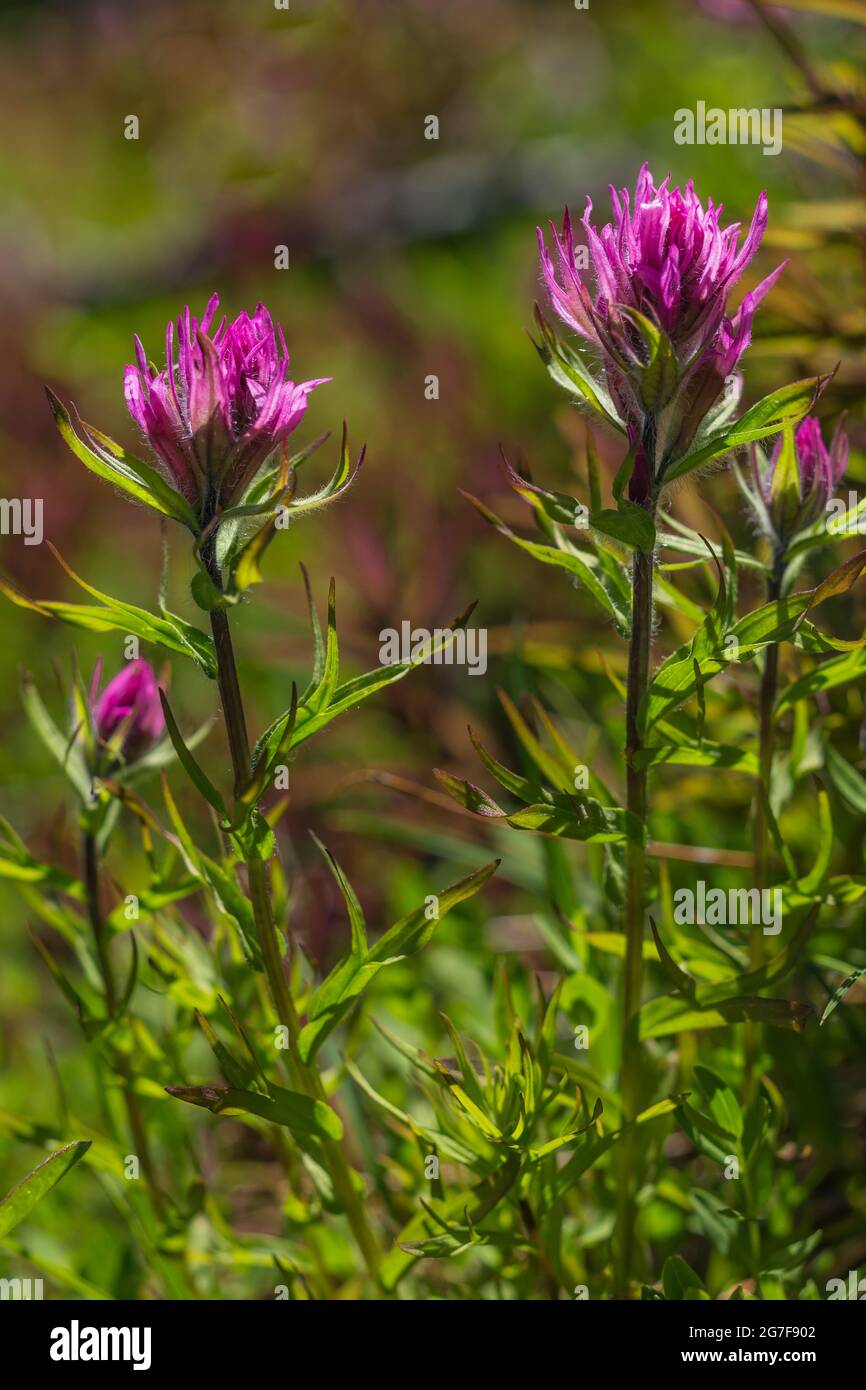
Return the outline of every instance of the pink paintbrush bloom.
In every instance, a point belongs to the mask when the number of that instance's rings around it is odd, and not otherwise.
[[[614,220],[598,230],[592,221],[592,202],[588,199],[582,225],[588,245],[578,253],[568,210],[560,234],[552,227],[556,260],[548,251],[541,228],[538,233],[543,278],[555,311],[601,358],[611,399],[624,424],[642,434],[651,415],[666,445],[684,449],[721,395],[751,339],[754,312],[781,272],[781,265],[746,296],[736,312],[729,312],[731,290],[757,253],[767,222],[767,195],[761,194],[745,239],[738,223],[722,226],[722,206],[700,201],[690,180],[683,190],[669,187],[669,177],[657,187],[647,164],[640,170],[633,200],[627,190],[610,190]],[[661,341],[664,371],[650,367],[657,342]],[[591,284],[583,266],[591,266]]]
[[[169,322],[166,333],[166,366],[160,370],[149,362],[139,338],[135,338],[136,364],[125,367],[124,384],[128,409],[174,484],[205,524],[221,509],[237,504],[263,463],[285,442],[304,416],[309,392],[329,378],[296,383],[288,378],[289,356],[282,330],[261,303],[252,317],[244,311],[230,324],[224,315],[215,331],[211,329],[220,298],[213,294],[199,323],[187,307],[175,325]]]

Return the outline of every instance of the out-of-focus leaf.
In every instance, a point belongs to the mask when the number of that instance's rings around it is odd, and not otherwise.
[[[439,893],[391,927],[365,952],[361,952],[357,918],[353,923],[353,952],[339,962],[312,995],[307,1008],[307,1019],[299,1038],[299,1053],[304,1063],[309,1063],[341,1019],[382,968],[419,951],[429,940],[441,919],[456,905],[477,893],[494,873],[499,861],[495,860]]]
[[[776,704],[775,713],[780,714],[801,699],[814,696],[816,693],[836,688],[862,678],[866,672],[866,648],[860,648],[845,654],[830,658],[792,683],[783,691]]]
[[[866,967],[862,967],[851,972],[837,989],[826,1006],[818,1024],[822,1026],[834,1011],[851,988],[856,984],[858,980],[866,976]]]
[[[326,1103],[302,1094],[272,1086],[268,1095],[224,1085],[166,1086],[167,1093],[178,1099],[207,1110],[216,1115],[252,1114],[273,1124],[283,1126],[295,1135],[340,1141],[343,1135],[342,1122],[334,1110]]]
[[[555,797],[550,804],[545,803],[529,806],[507,817],[508,824],[517,829],[534,831],[587,843],[622,843],[629,837],[628,830],[632,825],[632,837],[638,835],[640,827],[630,822],[629,813],[620,808],[603,807],[593,798],[573,798]]]
[[[44,745],[69,779],[85,804],[92,797],[92,784],[78,742],[62,733],[51,718],[31,677],[26,673],[22,679],[22,702],[29,721]]]
[[[678,1032],[722,1027],[732,1023],[750,1020],[788,1028],[801,1033],[813,1011],[809,1005],[795,1001],[744,997],[726,999],[704,1008],[695,1008],[688,1000],[670,996],[663,996],[650,1001],[641,1011],[641,1037],[645,1039],[663,1037]]]
[[[700,1278],[680,1256],[672,1255],[667,1258],[662,1269],[662,1282],[665,1298],[672,1301],[697,1300],[709,1300],[709,1296]]]
[[[34,1208],[57,1182],[61,1180],[81,1158],[91,1146],[90,1140],[77,1140],[69,1143],[50,1155],[28,1174],[0,1200],[0,1240],[8,1235],[10,1231],[29,1215]]]
[[[866,815],[866,779],[841,756],[829,742],[824,743],[825,766],[832,785],[854,811]]]

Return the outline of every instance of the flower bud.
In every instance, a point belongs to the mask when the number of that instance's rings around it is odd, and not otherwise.
[[[769,459],[758,446],[753,443],[750,453],[754,491],[751,495],[753,506],[777,545],[785,546],[796,535],[814,523],[826,509],[829,500],[846,470],[848,459],[848,440],[842,419],[837,425],[829,450],[824,442],[819,421],[813,417],[806,417],[795,430],[788,428],[776,444]]]
[[[91,688],[90,699],[94,731],[102,747],[109,747],[127,763],[138,761],[162,734],[165,724],[156,676],[150,664],[146,660],[138,659],[128,663],[106,686],[102,693],[97,692],[102,669],[97,666]]]

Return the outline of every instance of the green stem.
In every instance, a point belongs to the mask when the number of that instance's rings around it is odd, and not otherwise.
[[[276,1015],[288,1033],[293,1072],[299,1087],[304,1093],[327,1104],[328,1099],[318,1068],[302,1063],[298,1051],[299,1021],[283,965],[263,860],[254,852],[245,857],[251,903],[264,962],[269,991]],[[251,771],[249,741],[228,618],[225,610],[215,609],[210,614],[218,668],[218,683],[232,762],[236,797],[243,789]],[[322,1148],[329,1174],[369,1273],[378,1282],[381,1252],[368,1220],[363,1200],[356,1188],[353,1173],[341,1144],[334,1140],[322,1139]]]
[[[83,833],[84,878],[89,919],[93,934],[109,1019],[113,1020],[117,1011],[117,990],[100,906],[99,887],[99,857],[96,836],[90,830]],[[134,1079],[129,1060],[118,1048],[113,1059],[113,1066],[123,1082],[123,1098],[134,1146],[146,1180],[155,1212],[160,1220],[165,1219],[165,1203],[157,1182],[149,1143],[143,1119],[134,1090]]]
[[[779,660],[779,646],[774,644],[766,649],[759,699],[759,773],[763,794],[756,799],[754,822],[755,866],[755,885],[760,891],[768,886],[770,863],[769,829],[766,808],[769,800],[775,739],[774,710],[778,686]],[[745,1025],[743,1096],[746,1104],[754,1098],[756,1086],[756,1070],[760,1052],[761,1030],[759,1023],[750,1022]],[[767,591],[767,601],[773,603],[780,597],[785,552],[778,547]],[[763,934],[753,929],[750,941],[750,970],[757,970],[763,965],[765,957]]]
[[[630,828],[626,846],[625,959],[623,977],[622,1045],[620,1084],[623,1122],[634,1119],[641,1107],[641,1054],[639,1021],[643,975],[646,871],[647,770],[635,767],[634,758],[642,744],[638,713],[648,684],[653,614],[652,604],[653,556],[636,550],[632,570],[632,625],[628,660],[625,757]],[[633,1257],[636,1195],[639,1184],[639,1135],[632,1128],[620,1143],[619,1150],[615,1244],[615,1293],[618,1298],[627,1298]]]

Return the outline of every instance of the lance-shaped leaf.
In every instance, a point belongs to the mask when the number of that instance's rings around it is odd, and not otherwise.
[[[794,933],[783,947],[768,961],[757,969],[723,979],[717,984],[697,986],[697,1002],[702,1008],[725,1002],[733,995],[739,998],[758,990],[777,985],[793,970],[801,956],[815,926],[821,904],[813,903],[804,907],[796,907],[794,911],[803,913],[802,919]]]
[[[589,409],[592,414],[619,432],[625,433],[625,428],[617,413],[611,397],[602,384],[595,379],[579,354],[556,336],[536,303],[534,310],[535,321],[541,335],[540,340],[530,339],[553,380],[569,394],[578,404]]]
[[[80,1026],[88,1038],[93,1038],[101,1031],[106,1021],[95,1018],[87,1008],[84,1002],[54,958],[44,941],[31,930],[31,941],[58,987],[75,1012]]]
[[[167,1093],[178,1099],[208,1110],[213,1114],[223,1116],[250,1114],[269,1122],[286,1128],[297,1137],[340,1140],[344,1133],[339,1116],[326,1102],[272,1085],[268,1095],[226,1085],[166,1086]]]
[[[517,829],[533,831],[586,843],[622,843],[627,839],[639,840],[642,832],[637,819],[628,812],[618,807],[604,807],[595,798],[557,795],[548,803],[529,806],[507,817],[508,824]]]
[[[573,548],[563,549],[524,539],[518,536],[490,509],[471,494],[462,490],[462,494],[488,523],[513,543],[542,563],[564,570],[588,592],[622,635],[627,636],[630,628],[630,616],[617,594],[610,592],[595,571],[598,566],[597,556],[588,554],[579,556]]]
[[[383,666],[338,685],[327,704],[315,711],[308,706],[309,692],[299,699],[294,731],[286,752],[290,752],[325,727],[341,714],[365,701],[380,690],[405,678],[410,672],[449,648],[460,636],[476,606],[474,602],[445,629],[437,630],[439,636],[418,656],[408,661]],[[254,752],[254,764],[265,749],[270,755],[279,744],[292,711],[287,709],[268,727],[259,739]]]
[[[436,895],[435,912],[428,901],[394,925],[363,953],[358,949],[359,938],[357,922],[353,922],[353,951],[334,968],[314,993],[308,1005],[307,1021],[299,1037],[299,1053],[304,1063],[309,1063],[323,1043],[358,997],[367,987],[380,969],[418,951],[429,941],[439,922],[453,907],[477,893],[494,873],[500,861],[494,860]],[[342,873],[337,881],[342,888]]]
[[[686,766],[712,766],[740,772],[757,777],[760,771],[758,757],[752,752],[727,745],[714,744],[704,739],[699,746],[684,739],[683,742],[648,745],[639,750],[633,757],[633,763],[636,768],[645,768],[667,764]]]
[[[859,649],[828,659],[790,684],[778,699],[775,709],[776,716],[790,708],[800,700],[811,697],[820,692],[837,688],[856,680],[861,680],[866,672],[866,648]]]
[[[806,894],[817,894],[822,889],[827,877],[832,853],[833,839],[833,822],[829,799],[825,790],[818,788],[817,847],[815,861],[811,870],[798,884],[800,891]]]
[[[70,449],[91,472],[115,485],[133,499],[183,524],[195,535],[200,530],[199,523],[188,501],[165,480],[158,471],[135,456],[97,429],[81,421],[82,438],[75,430],[68,411],[52,390],[45,388],[59,432]]]
[[[346,904],[351,926],[352,957],[362,961],[366,956],[368,949],[365,918],[359,901],[355,892],[335,858],[311,830],[311,837],[326,861]]]
[[[556,1169],[548,1179],[542,1178],[537,1204],[537,1216],[558,1206],[571,1188],[627,1133],[636,1128],[663,1118],[677,1110],[683,1098],[679,1096],[672,1096],[646,1109],[617,1130],[602,1135],[594,1134],[579,1145],[565,1163]]]
[[[183,739],[164,691],[160,689],[159,694],[167,729],[173,746],[180,762],[189,777],[198,790],[222,818],[226,818],[227,812],[223,798],[193,757]]]
[[[785,426],[796,423],[806,416],[831,378],[833,374],[801,380],[770,394],[755,405],[734,423],[713,433],[689,454],[669,465],[663,474],[665,485],[714,459],[721,457],[750,443],[780,432]]]
[[[519,799],[529,804],[544,800],[544,794],[541,784],[513,772],[489,754],[475,734],[470,725],[468,731],[471,742],[483,764],[499,783]],[[492,807],[496,804],[491,802]]]
[[[433,774],[446,792],[460,805],[474,814],[490,818],[504,818],[506,813],[482,788],[466,780],[456,778],[438,768],[433,768]]]
[[[667,1258],[662,1270],[662,1280],[665,1299],[671,1301],[708,1301],[710,1297],[700,1278],[680,1256],[672,1255]]]
[[[705,558],[708,549],[715,558],[723,558],[723,547],[717,542],[711,541],[668,514],[660,515],[659,523],[672,527],[670,531],[656,530],[660,550],[670,550],[695,557]],[[766,567],[761,560],[745,551],[734,550],[734,559],[738,568],[754,569],[766,573]]]
[[[102,632],[117,631],[137,636],[145,641],[190,658],[212,679],[216,679],[216,659],[212,640],[203,632],[165,609],[160,616],[102,593],[77,575],[49,541],[48,548],[75,583],[98,600],[97,604],[85,605],[53,600],[32,600],[23,595],[10,583],[0,578],[0,592],[18,606],[90,631]]]
[[[510,485],[530,506],[544,514],[552,522],[559,525],[581,525],[588,514],[588,509],[576,499],[565,494],[546,490],[533,483],[530,477],[517,471],[509,461],[501,444],[499,450]]]
[[[75,1165],[92,1145],[90,1140],[77,1140],[67,1144],[50,1155],[29,1173],[0,1200],[0,1239],[4,1238],[25,1218],[42,1199]]]
[[[257,938],[253,911],[249,900],[241,890],[230,862],[223,866],[198,849],[187,829],[172,795],[168,781],[163,773],[162,786],[166,807],[187,868],[192,875],[209,889],[219,910],[235,924],[247,962],[256,971],[263,971],[261,952]]]
[[[209,1020],[197,1009],[195,1013],[196,1020],[217,1060],[228,1083],[235,1088],[242,1090],[249,1089],[257,1077],[257,1069],[244,1062],[239,1062],[221,1041]]]
[[[850,989],[862,978],[866,975],[866,966],[852,971],[837,989],[826,1006],[820,1020],[820,1025],[824,1024],[828,1018],[836,1009]]]
[[[569,792],[573,786],[575,761],[569,756],[564,756],[562,745],[557,743],[555,753],[548,753],[506,691],[499,689],[497,693],[504,712],[522,747],[535,765],[558,791]],[[536,712],[541,717],[541,705],[535,705]],[[549,733],[553,725],[547,725]]]
[[[866,779],[846,759],[841,756],[829,742],[825,742],[824,749],[825,767],[833,787],[852,809],[862,815],[866,814]]]
[[[22,677],[21,694],[23,707],[31,725],[44,745],[69,779],[78,794],[85,803],[91,799],[92,793],[91,778],[84,761],[78,741],[63,734],[54,722],[44,704],[31,676],[26,672]]]
[[[331,578],[328,600],[327,633],[320,677],[316,685],[304,698],[304,710],[306,715],[311,718],[328,708],[334,696],[339,677],[339,647],[336,624],[335,601],[335,580]]]
[[[387,1255],[381,1267],[380,1276],[386,1290],[392,1291],[420,1256],[418,1245],[441,1230],[440,1222],[463,1216],[469,1226],[477,1226],[498,1204],[507,1194],[516,1180],[520,1166],[519,1156],[512,1154],[494,1172],[468,1191],[458,1191],[441,1201],[425,1204],[425,1209],[415,1215],[398,1235],[394,1248]]]
[[[717,1028],[733,1023],[748,1021],[757,1021],[802,1032],[813,1011],[809,1004],[781,999],[765,999],[758,997],[739,996],[720,1000],[712,1006],[696,1007],[691,1001],[680,996],[660,996],[642,1007],[640,1018],[641,1038],[646,1039],[668,1036],[681,1031]]]
[[[266,756],[266,750],[264,746],[253,768],[249,782],[237,798],[237,812],[234,825],[238,825],[252,807],[256,805],[263,793],[266,786],[276,773],[276,769],[281,766],[291,744],[297,712],[298,699],[297,686],[292,682],[292,697],[287,720],[280,740],[270,757]]]

